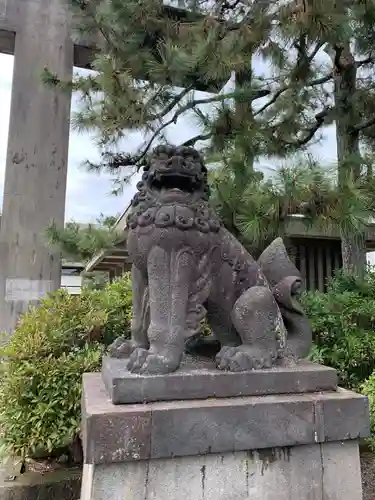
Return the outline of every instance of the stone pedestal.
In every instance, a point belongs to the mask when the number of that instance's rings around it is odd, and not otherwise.
[[[259,377],[259,373],[233,374],[232,385],[227,385],[231,397],[224,397],[225,389],[221,390],[220,397],[208,398],[206,393],[215,386],[207,377],[201,392],[191,381],[180,388],[186,397],[173,400],[140,403],[151,383],[162,398],[161,382],[156,383],[153,377],[126,374],[124,361],[104,360],[103,374],[108,389],[112,388],[111,398],[100,374],[85,374],[83,382],[83,437],[85,461],[81,500],[300,500],[304,499],[325,500],[362,500],[362,495],[358,446],[357,439],[369,435],[368,403],[365,397],[336,387],[334,378],[329,368],[324,388],[320,375],[307,379],[306,372],[323,373],[326,368],[304,363],[294,368],[276,368],[283,383],[276,395]],[[129,382],[129,394],[124,383],[120,389],[113,383],[120,371],[125,378],[138,380],[138,384]],[[164,377],[165,384],[175,384],[178,377],[187,377],[187,369]],[[112,398],[118,401],[128,397],[128,404],[113,404]],[[209,367],[204,367],[201,372],[190,376],[206,376]],[[276,377],[271,370],[263,373],[263,377]],[[264,395],[258,395],[263,388]]]
[[[337,375],[335,369],[305,361],[287,366],[277,366],[270,369],[256,370],[245,372],[226,372],[218,370],[210,360],[194,359],[187,356],[182,363],[178,371],[167,375],[157,375],[153,376],[137,375],[127,372],[125,360],[104,357],[102,368],[103,381],[113,404],[141,403],[145,402],[237,397],[244,396],[292,394],[337,390]]]

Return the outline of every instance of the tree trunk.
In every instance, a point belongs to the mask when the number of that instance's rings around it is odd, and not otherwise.
[[[237,167],[234,173],[235,177],[236,187],[240,192],[247,188],[246,187],[249,177],[249,172],[253,171],[255,157],[254,152],[254,144],[253,146],[250,136],[249,139],[245,144],[242,140],[239,145],[244,156],[243,169]],[[247,102],[243,100],[237,100],[235,104],[235,126],[238,130],[240,137],[243,139],[245,126],[252,121],[253,117],[252,101]],[[249,68],[245,69],[241,72],[236,73],[235,82],[236,87],[242,88],[245,85],[251,86],[252,74],[252,69],[251,67],[252,61],[249,57]]]
[[[354,129],[356,121],[356,113],[354,99],[356,88],[356,76],[357,72],[354,58],[348,45],[335,47],[334,71],[334,92],[336,119],[336,131],[339,189],[344,190],[347,183],[357,180],[361,173],[361,158],[359,146],[359,132]],[[356,233],[352,231],[344,231],[341,226],[341,240],[343,267],[345,272],[360,276],[364,274],[366,263],[366,248],[365,235]]]

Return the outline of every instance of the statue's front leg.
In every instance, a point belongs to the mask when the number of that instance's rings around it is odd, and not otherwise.
[[[133,264],[132,267],[132,303],[131,338],[129,339],[124,336],[117,338],[109,348],[109,352],[110,356],[118,358],[128,358],[136,348],[148,349],[149,343],[147,333],[149,322],[149,296],[147,282],[147,278],[143,272]]]
[[[134,351],[130,359],[128,367],[132,372],[143,373],[163,374],[175,371],[179,367],[184,349],[186,333],[186,321],[191,273],[193,269],[193,257],[189,251],[182,250],[169,252],[160,247],[154,247],[151,251],[148,258],[148,278],[150,313],[150,323],[148,331],[148,338],[150,342],[150,349],[138,349]]]
[[[218,368],[225,370],[238,371],[266,368],[270,368],[278,356],[278,350],[285,347],[285,328],[279,308],[270,289],[266,286],[255,286],[245,291],[238,299],[234,305],[231,316],[234,325],[242,340],[242,345],[235,347],[224,346],[218,354],[216,358]]]

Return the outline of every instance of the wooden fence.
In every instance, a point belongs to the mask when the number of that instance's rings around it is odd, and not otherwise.
[[[328,278],[333,276],[334,271],[342,268],[342,262],[341,245],[340,240],[326,239],[300,238],[294,238],[291,240],[292,246],[290,253],[297,267],[300,271],[305,281],[306,290],[313,290],[325,291]]]

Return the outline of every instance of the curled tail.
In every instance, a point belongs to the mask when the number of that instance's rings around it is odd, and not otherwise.
[[[302,290],[302,278],[299,271],[290,259],[287,253],[283,240],[279,237],[274,240],[264,251],[258,259],[258,263],[272,289],[275,299],[279,306],[286,329],[288,334],[287,345],[288,350],[299,358],[306,357],[310,350],[312,342],[312,331],[306,316],[298,300]]]

